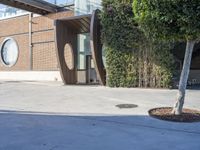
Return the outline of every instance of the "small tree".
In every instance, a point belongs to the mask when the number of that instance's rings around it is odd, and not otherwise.
[[[149,37],[157,39],[186,41],[187,43],[183,67],[181,74],[179,85],[179,90],[177,96],[176,102],[172,113],[179,116],[182,112],[185,96],[185,92],[186,90],[192,56],[193,49],[195,44],[199,40],[200,36],[200,0],[142,0],[133,0],[133,6],[135,18],[141,27]]]

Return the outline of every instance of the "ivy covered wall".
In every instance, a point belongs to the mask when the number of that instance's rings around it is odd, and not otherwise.
[[[104,44],[106,57],[107,85],[111,87],[146,87],[163,88],[167,88],[171,87],[174,70],[174,59],[171,50],[173,47],[173,45],[169,43],[158,42],[152,41],[145,37],[144,33],[140,30],[138,26],[134,20],[134,15],[132,9],[132,0],[103,0],[103,10],[101,14],[101,22],[103,27],[102,32],[102,39]]]

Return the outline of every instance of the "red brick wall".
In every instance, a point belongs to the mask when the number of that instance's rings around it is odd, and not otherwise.
[[[32,20],[32,28],[33,34],[32,34],[33,54],[33,70],[58,70],[57,60],[56,56],[55,45],[54,26],[54,19],[57,19],[65,17],[72,16],[74,12],[70,11],[66,11],[66,12],[57,13],[55,14],[51,14],[46,16],[34,17]]]
[[[12,67],[5,67],[0,61],[0,70],[6,71],[13,70],[28,70],[29,68],[30,63],[29,58],[29,40],[28,36],[29,26],[29,17],[27,14],[26,16],[22,16],[10,19],[4,20],[0,20],[0,44],[8,37],[14,38],[18,44],[19,50],[19,57],[17,63]]]
[[[32,17],[32,30],[31,28],[32,34],[31,33],[32,41],[32,59],[33,57],[32,65],[32,69],[35,71],[45,71],[58,70],[58,68],[55,47],[54,24],[54,19],[62,18],[70,16],[74,16],[72,11],[66,11],[64,12],[63,12],[52,14],[45,16]],[[17,63],[12,67],[5,67],[1,62],[0,65],[0,71],[16,71],[14,70],[20,71],[24,70],[22,71],[30,70],[29,36],[29,15],[23,15],[25,16],[21,16],[13,18],[2,20],[0,20],[0,44],[2,44],[2,42],[5,38],[10,37],[14,38],[17,42],[19,47],[19,57]]]

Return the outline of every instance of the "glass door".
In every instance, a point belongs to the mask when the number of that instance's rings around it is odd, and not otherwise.
[[[91,53],[90,40],[89,33],[84,33],[86,34],[79,34],[78,37],[78,64],[78,68],[77,72],[78,76],[78,83],[81,84],[87,84],[98,83],[96,72],[95,70],[93,61]]]
[[[78,64],[77,68],[78,82],[80,84],[86,84],[86,54],[87,52],[85,51],[90,51],[89,48],[89,41],[88,36],[90,35],[86,34],[78,34],[78,56],[77,54],[78,58],[78,63],[76,64]]]

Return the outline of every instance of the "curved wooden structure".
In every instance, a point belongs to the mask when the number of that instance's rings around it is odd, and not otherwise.
[[[98,10],[97,10],[93,12],[91,20],[90,31],[90,41],[92,53],[92,55],[94,62],[95,67],[99,80],[100,78],[100,82],[102,85],[106,85],[106,71],[103,63],[102,54],[102,50],[103,46],[101,42],[101,31],[100,20],[98,16],[98,15],[100,11]]]
[[[102,55],[101,33],[100,30],[101,29],[100,25],[100,21],[98,17],[98,10],[95,10],[92,15],[86,15],[70,17],[58,20],[55,21],[56,44],[56,50],[61,76],[63,80],[64,84],[76,84],[77,82],[77,34],[86,33],[90,32],[91,39],[90,41],[92,53],[93,58],[96,71],[101,84],[104,85],[106,84],[106,72],[103,64]],[[64,49],[64,48],[66,44],[70,44],[72,46],[73,54],[74,67],[71,71],[67,66],[65,62]]]
[[[58,64],[60,69],[61,76],[64,83],[65,84],[76,84],[77,80],[76,76],[77,76],[76,66],[77,59],[76,61],[77,51],[77,35],[73,28],[71,28],[65,25],[66,24],[62,21],[58,20],[55,23],[56,41],[56,46],[57,52],[56,50],[58,60]],[[71,71],[68,67],[65,62],[64,48],[67,43],[70,44],[73,50],[73,55],[74,67]]]

